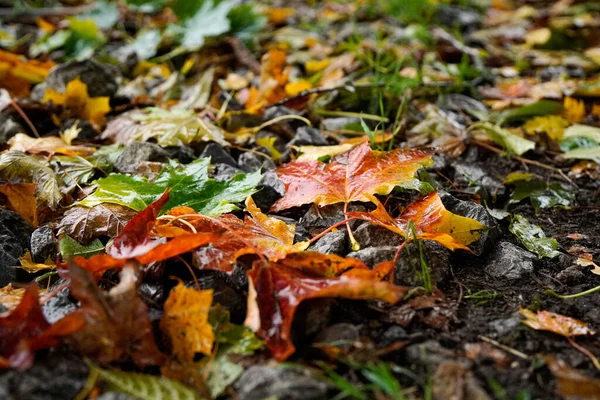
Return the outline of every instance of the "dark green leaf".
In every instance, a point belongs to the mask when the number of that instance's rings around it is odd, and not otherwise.
[[[532,224],[523,216],[515,214],[509,227],[509,229],[527,249],[537,254],[539,259],[543,257],[553,258],[561,254],[557,251],[558,243],[554,238],[547,238],[544,232],[539,226]]]
[[[559,113],[563,108],[562,104],[554,101],[546,100],[541,100],[535,103],[518,108],[506,110],[499,115],[499,120],[501,124],[525,120],[537,116],[549,115]]]

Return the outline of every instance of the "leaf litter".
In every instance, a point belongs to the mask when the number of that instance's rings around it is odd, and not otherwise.
[[[77,382],[77,399],[98,398],[112,391],[143,399],[379,398],[383,399],[598,398],[597,303],[600,290],[599,259],[600,105],[597,101],[600,45],[597,39],[600,10],[589,2],[373,1],[299,2],[282,7],[277,2],[115,0],[81,2],[46,0],[0,8],[0,146],[0,253],[0,392],[24,399],[23,388],[13,393],[6,382],[39,374],[45,358],[60,360],[53,379],[36,379],[46,398],[64,398],[61,352],[69,352],[88,372],[87,381]]]

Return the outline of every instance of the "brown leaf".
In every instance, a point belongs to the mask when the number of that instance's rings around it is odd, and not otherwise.
[[[7,200],[6,208],[13,210],[23,218],[27,222],[35,228],[39,224],[38,220],[37,207],[35,192],[37,184],[33,183],[18,183],[16,184],[8,183],[0,186],[0,192],[6,196]]]
[[[90,208],[89,207],[77,206],[71,208],[66,211],[59,225],[59,236],[66,234],[83,244],[86,244],[97,238],[104,236],[112,238],[116,237],[122,232],[124,227],[128,222],[137,212],[127,207],[121,205],[110,203],[103,203]]]
[[[556,394],[566,400],[595,400],[600,398],[600,380],[587,377],[561,360],[550,357],[545,357],[545,360],[552,373],[557,378]]]
[[[565,337],[570,337],[584,335],[592,335],[596,333],[589,328],[588,324],[573,318],[548,311],[539,311],[535,313],[527,309],[521,308],[520,313],[527,319],[522,321],[526,325],[536,330],[540,330],[549,331]]]
[[[90,273],[76,265],[71,265],[70,269],[71,283],[71,293],[81,304],[80,309],[85,321],[84,329],[74,334],[72,338],[75,345],[82,353],[102,364],[106,364],[116,361],[125,361],[129,358],[140,368],[162,364],[166,358],[158,349],[155,343],[152,325],[149,319],[147,307],[137,294],[135,272],[132,266],[124,268],[121,274],[121,282],[107,293],[101,290]]]

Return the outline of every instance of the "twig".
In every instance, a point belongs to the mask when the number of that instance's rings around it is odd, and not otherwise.
[[[575,342],[572,337],[568,336],[567,337],[568,342],[569,341],[570,345],[585,355],[590,359],[597,370],[600,370],[600,363],[598,359],[588,350]]]
[[[260,63],[240,39],[234,37],[226,38],[226,42],[231,46],[237,60],[243,65],[249,68],[253,73],[259,74],[261,66]]]
[[[527,360],[531,359],[528,355],[510,347],[502,344],[497,341],[485,336],[479,334],[478,338],[483,341],[493,345],[517,357]]]
[[[534,160],[530,160],[516,155],[512,155],[513,158],[523,163],[532,165],[552,171],[557,173],[564,179],[576,187],[578,186],[563,172],[558,168],[550,166]],[[481,141],[475,139],[473,142],[477,145],[495,153],[500,154],[504,153],[504,151]]]

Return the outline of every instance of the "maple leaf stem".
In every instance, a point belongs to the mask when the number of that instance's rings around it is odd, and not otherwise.
[[[567,340],[568,340],[570,345],[585,355],[590,359],[597,370],[600,370],[600,362],[590,351],[576,343],[571,336],[567,336]]]
[[[331,226],[312,238],[308,241],[310,245],[328,233],[335,229],[341,225],[346,224],[351,221],[357,219],[356,217],[349,217]]]
[[[347,229],[349,236],[349,237],[351,244],[351,250],[356,251],[360,250],[360,245],[354,236],[351,228],[349,222],[351,221],[347,221],[346,224]],[[343,211],[345,216],[347,217],[347,214],[348,202],[344,203],[344,209]]]

